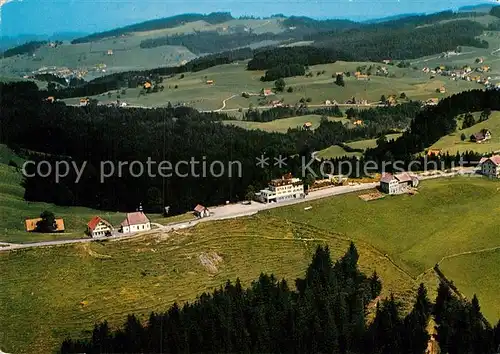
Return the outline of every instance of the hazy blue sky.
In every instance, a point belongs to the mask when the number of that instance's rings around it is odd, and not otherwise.
[[[435,0],[329,0],[308,1],[304,0],[261,0],[255,1],[243,0],[237,1],[231,0],[100,0],[9,0],[1,8],[1,16],[0,35],[9,36],[28,33],[47,34],[64,31],[92,32],[105,30],[146,20],[184,13],[207,13],[215,11],[229,11],[235,16],[246,15],[265,16],[277,13],[288,15],[301,15],[319,18],[342,18],[363,19],[388,16],[401,13],[432,12],[469,5],[498,1],[494,0],[453,0],[449,1]],[[0,0],[1,4],[6,0]]]

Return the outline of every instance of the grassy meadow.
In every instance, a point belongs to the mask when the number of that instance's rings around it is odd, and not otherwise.
[[[377,271],[384,284],[383,296],[393,293],[407,305],[420,281],[428,285],[431,298],[438,283],[431,269],[445,257],[468,251],[500,246],[497,238],[495,218],[500,200],[499,182],[480,178],[453,178],[422,182],[419,195],[411,196],[396,196],[370,202],[362,201],[353,193],[262,212],[254,216],[199,224],[194,227],[165,234],[154,231],[135,239],[24,250],[0,254],[0,285],[3,290],[0,294],[0,315],[7,325],[0,327],[0,350],[19,353],[45,352],[55,349],[66,336],[79,336],[85,330],[90,330],[96,321],[108,319],[113,326],[120,325],[128,313],[138,313],[144,321],[151,310],[165,310],[171,303],[192,300],[203,291],[211,291],[229,279],[234,280],[239,277],[246,286],[263,271],[288,279],[291,285],[295,278],[303,275],[315,247],[321,243],[329,244],[334,259],[341,256],[352,239],[360,252],[360,268],[367,272]],[[477,293],[485,315],[492,322],[499,318],[497,252],[487,252],[471,256],[458,256],[441,262],[442,270],[467,296]],[[203,266],[200,256],[211,260]],[[304,211],[305,204],[313,207],[312,211]]]
[[[229,125],[234,125],[246,129],[258,129],[269,132],[275,132],[286,133],[289,129],[293,128],[302,127],[307,121],[312,123],[311,129],[315,129],[320,126],[321,116],[312,114],[313,115],[307,115],[275,120],[268,122],[257,122],[236,120],[232,121],[223,121],[223,123]],[[333,117],[328,117],[328,120],[333,121],[339,121],[345,124],[349,124],[349,120],[345,118]]]
[[[483,87],[479,84],[463,81],[458,81],[448,85],[448,80],[441,78],[429,79],[429,75],[410,68],[399,68],[395,66],[387,66],[390,76],[386,77],[372,75],[369,81],[362,81],[352,77],[345,77],[345,87],[335,86],[333,75],[340,71],[347,71],[354,72],[358,66],[369,65],[384,65],[380,63],[356,62],[337,62],[332,64],[310,66],[311,77],[301,76],[284,79],[287,85],[293,88],[293,93],[285,92],[266,98],[270,100],[276,100],[283,99],[285,104],[295,105],[302,98],[311,98],[310,106],[321,105],[327,100],[335,100],[341,104],[355,96],[359,101],[365,99],[371,103],[378,103],[382,95],[399,95],[404,92],[409,99],[417,99],[440,98],[469,89]],[[166,106],[168,102],[183,104],[202,110],[230,110],[247,109],[251,105],[255,107],[259,105],[259,92],[264,88],[272,88],[275,83],[259,81],[264,71],[246,71],[247,60],[235,63],[214,67],[195,73],[185,73],[183,77],[179,74],[172,78],[165,78],[162,84],[165,88],[164,92],[151,93],[144,96],[139,95],[141,88],[127,89],[125,96],[119,92],[112,92],[110,99],[107,93],[93,97],[103,103],[115,102],[119,94],[121,100],[131,105],[145,107],[157,107]],[[447,93],[439,94],[434,91],[443,85],[447,87]],[[247,92],[255,95],[248,98],[241,97],[242,92]],[[72,104],[77,103],[78,98],[64,100]],[[206,80],[214,80],[214,85],[207,85]],[[225,107],[222,103],[226,100]]]
[[[291,287],[296,278],[303,276],[315,248],[320,243],[328,243],[334,258],[341,256],[350,243],[336,234],[281,219],[258,215],[253,217],[200,224],[193,228],[166,234],[155,234],[125,241],[83,244],[5,253],[0,253],[0,287],[0,315],[5,324],[0,327],[0,349],[8,352],[23,353],[46,352],[53,350],[68,336],[80,336],[84,330],[91,329],[96,321],[108,319],[113,326],[121,325],[128,313],[137,313],[146,321],[150,310],[163,311],[175,301],[180,303],[191,300],[204,291],[210,291],[224,284],[228,278],[234,281],[238,276],[246,287],[263,272],[273,273],[279,278],[287,278]],[[384,297],[392,290],[400,297],[406,298],[415,291],[416,283],[395,267],[377,251],[366,245],[358,244],[362,270],[370,272],[376,269],[384,283]],[[207,256],[212,261],[205,267],[200,263],[200,256]],[[217,256],[223,260],[216,261]]]
[[[500,249],[496,249],[477,253],[462,255],[445,260],[440,264],[440,268],[447,277],[452,280],[458,288],[468,299],[471,299],[475,293],[480,301],[482,311],[493,325],[500,319],[500,304],[498,295],[500,292],[500,269],[497,264],[500,264]]]
[[[500,112],[494,110],[488,120],[477,124],[469,128],[461,130],[461,122],[458,122],[457,130],[453,133],[443,137],[430,147],[433,149],[440,149],[451,154],[456,154],[456,152],[474,151],[479,153],[486,154],[500,150]],[[490,140],[481,144],[470,142],[469,139],[472,134],[480,132],[482,129],[487,129],[491,131],[492,136]],[[461,137],[462,133],[466,135],[466,140],[462,142]],[[474,114],[476,121],[478,121],[480,112]]]
[[[321,159],[328,159],[341,157],[346,156],[351,157],[356,156],[360,157],[364,154],[357,152],[348,152],[340,146],[334,145],[329,147],[318,152],[316,156]],[[345,144],[354,149],[361,149],[365,150],[369,148],[373,148],[376,147],[376,139],[366,139],[347,143]],[[396,139],[402,135],[397,133],[395,134],[390,134],[386,135],[387,140]]]

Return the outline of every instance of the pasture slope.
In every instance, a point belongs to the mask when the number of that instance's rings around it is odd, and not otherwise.
[[[323,159],[339,158],[345,156],[351,157],[354,156],[362,157],[362,153],[358,152],[348,152],[340,146],[334,145],[329,147],[318,152],[316,155],[318,158]],[[350,142],[346,143],[346,145],[354,149],[360,149],[364,150],[376,147],[376,139],[365,139],[367,140],[362,140]],[[402,135],[398,133],[394,134],[390,134],[386,135],[387,140],[396,139]]]
[[[259,122],[245,121],[235,120],[223,121],[224,124],[237,126],[246,129],[258,129],[269,132],[273,132],[286,133],[288,129],[301,128],[307,121],[312,123],[311,129],[315,129],[320,126],[321,116],[312,114],[313,115],[307,115],[288,118],[282,119],[278,119],[268,122]],[[333,117],[328,117],[328,120],[333,121],[339,121],[344,124],[348,124],[349,120],[345,118]]]
[[[500,112],[494,110],[488,120],[483,122],[478,123],[471,127],[461,130],[461,122],[458,122],[457,130],[453,133],[443,137],[430,147],[433,149],[440,149],[444,152],[454,155],[458,152],[473,151],[484,154],[500,151]],[[469,140],[472,134],[480,132],[482,129],[486,129],[490,130],[492,135],[491,140],[480,144],[474,143]],[[479,113],[474,114],[476,121],[479,119]],[[462,141],[461,138],[462,132],[465,136],[466,140]]]
[[[499,182],[480,178],[461,178],[428,180],[422,183],[420,193],[414,196],[398,196],[370,202],[360,200],[355,193],[278,208],[243,218],[203,223],[167,234],[156,232],[133,239],[15,251],[0,254],[1,293],[0,298],[0,315],[6,324],[0,328],[0,350],[18,353],[45,352],[55,349],[66,336],[78,336],[97,321],[108,319],[112,325],[121,324],[127,313],[138,313],[144,321],[150,311],[165,310],[171,303],[192,300],[203,291],[210,291],[239,276],[246,286],[263,271],[288,279],[291,285],[296,277],[302,275],[316,245],[323,242],[329,245],[334,258],[342,254],[350,240],[354,240],[360,253],[360,267],[367,272],[376,270],[383,282],[385,296],[392,292],[406,304],[419,282],[426,282],[433,297],[437,284],[431,268],[444,257],[458,253],[498,246],[496,217],[500,200]],[[492,291],[499,288],[495,259],[485,259],[466,263],[446,261],[442,263],[443,270],[467,295],[478,294],[486,316],[492,321],[496,321],[500,304]],[[305,211],[303,206],[312,206],[312,211]]]
[[[441,78],[429,79],[429,75],[410,68],[399,68],[395,66],[386,66],[390,72],[388,77],[372,75],[369,81],[358,80],[352,76],[344,78],[345,86],[341,87],[334,84],[334,76],[336,72],[355,72],[359,66],[385,66],[381,63],[357,62],[338,62],[330,64],[311,66],[309,70],[313,77],[301,76],[285,78],[286,85],[294,90],[290,93],[286,91],[266,98],[266,100],[283,100],[285,104],[293,105],[304,99],[311,98],[309,105],[321,105],[327,100],[336,101],[341,104],[355,96],[357,100],[366,100],[371,103],[378,103],[382,95],[394,95],[398,97],[404,92],[408,99],[442,98],[465,90],[483,87],[478,84],[465,81],[457,81],[449,85],[447,79]],[[187,73],[163,80],[164,91],[140,96],[141,88],[127,89],[125,95],[114,90],[109,98],[107,93],[93,97],[104,104],[116,101],[118,94],[121,100],[133,106],[148,107],[164,107],[170,102],[174,104],[184,104],[200,110],[217,110],[221,108],[223,100],[235,95],[235,97],[227,101],[224,110],[248,109],[250,105],[257,107],[261,98],[258,93],[264,88],[273,88],[274,82],[263,82],[259,79],[264,75],[263,71],[246,71],[247,60],[218,66],[194,73]],[[440,95],[434,91],[441,86],[446,86],[448,92]],[[64,100],[70,104],[78,104],[78,98]],[[249,98],[240,97],[244,91],[254,95]],[[207,80],[214,80],[214,85],[206,85]]]
[[[80,68],[90,70],[86,80],[111,73],[126,71],[150,69],[165,66],[174,66],[179,65],[184,61],[192,60],[198,56],[183,46],[173,46],[167,45],[154,48],[141,48],[140,44],[143,40],[175,35],[192,34],[196,32],[221,30],[224,26],[228,29],[241,26],[252,28],[253,32],[257,34],[268,32],[278,33],[284,30],[280,23],[280,19],[257,20],[249,19],[235,19],[217,25],[213,25],[203,21],[190,22],[176,27],[152,31],[132,32],[124,36],[107,38],[88,43],[71,44],[67,41],[55,48],[43,46],[36,50],[34,55],[23,55],[0,59],[0,75],[8,77],[20,77],[39,68],[50,66],[66,67],[72,69]],[[106,72],[93,70],[100,64],[106,64]],[[108,50],[112,50],[114,55],[107,55]]]

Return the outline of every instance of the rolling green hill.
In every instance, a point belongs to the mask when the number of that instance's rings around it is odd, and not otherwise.
[[[302,274],[315,246],[320,243],[328,243],[334,259],[342,254],[350,240],[354,240],[360,254],[360,268],[368,272],[376,270],[383,283],[383,297],[393,292],[398,300],[408,303],[419,282],[427,283],[431,299],[435,294],[437,282],[431,268],[444,257],[467,251],[500,246],[495,233],[499,199],[498,182],[485,179],[456,178],[422,182],[419,195],[411,196],[397,196],[365,203],[355,193],[281,208],[244,218],[205,223],[169,234],[153,233],[130,240],[35,249],[0,254],[0,271],[4,281],[0,295],[0,314],[8,325],[0,328],[2,351],[21,353],[46,352],[53,350],[68,336],[77,337],[97,321],[108,319],[111,326],[121,324],[128,313],[138,314],[140,319],[147,320],[150,311],[162,311],[175,301],[179,303],[193,299],[203,291],[211,291],[229,279],[240,277],[244,286],[263,272],[273,273],[279,278],[294,279]],[[500,307],[495,291],[498,287],[496,253],[480,253],[484,257],[459,262],[459,257],[442,262],[443,272],[468,295],[478,293],[485,316],[493,322],[498,318]],[[208,265],[201,265],[200,256],[208,256],[214,261]],[[37,331],[25,330],[28,322]],[[311,206],[313,211],[304,211],[304,206]],[[436,224],[436,219],[448,221]]]
[[[337,72],[354,71],[361,66],[384,66],[380,63],[360,62],[340,62],[311,66],[312,77],[298,76],[284,79],[288,87],[293,89],[293,93],[285,92],[267,98],[268,101],[283,99],[285,104],[295,105],[302,98],[312,98],[308,106],[321,105],[327,100],[335,100],[341,104],[355,96],[358,100],[366,100],[371,103],[378,103],[382,95],[400,95],[403,91],[410,100],[424,100],[435,97],[440,98],[469,89],[482,87],[475,82],[459,81],[449,83],[443,78],[429,79],[429,76],[418,70],[388,66],[389,76],[372,76],[369,81],[358,80],[352,76],[344,79],[345,87],[336,86],[332,77]],[[120,94],[121,100],[131,105],[143,107],[163,107],[169,102],[183,104],[202,110],[217,110],[223,108],[223,101],[227,100],[223,110],[247,109],[251,105],[258,107],[260,98],[258,93],[264,88],[272,88],[274,83],[260,81],[263,71],[246,71],[247,60],[218,66],[194,73],[187,73],[164,79],[162,84],[165,88],[164,92],[151,93],[144,96],[140,95],[141,88],[127,89],[126,95]],[[110,98],[105,94],[93,97],[103,103],[116,102],[116,91]],[[444,85],[448,89],[446,94],[437,94],[435,90]],[[78,98],[64,100],[69,104],[78,104]],[[249,99],[241,97],[242,92],[253,94]],[[207,85],[206,80],[214,80],[214,85]]]
[[[484,154],[495,152],[500,150],[500,112],[493,112],[488,120],[477,124],[467,129],[461,130],[461,123],[459,122],[458,130],[451,134],[443,137],[429,148],[432,149],[441,149],[445,153],[447,152],[452,155],[456,154],[457,151],[462,152],[469,151],[473,151]],[[481,144],[470,142],[469,139],[472,134],[480,132],[482,128],[490,130],[492,135],[491,140]],[[462,142],[461,137],[462,133],[466,135],[466,140]],[[477,122],[479,114],[475,114]]]
[[[270,122],[258,122],[231,120],[227,121],[223,121],[224,124],[233,125],[243,128],[248,129],[258,129],[263,130],[269,132],[275,132],[286,133],[290,129],[301,127],[307,122],[313,123],[311,129],[316,129],[320,125],[321,115],[303,115],[305,116],[300,116],[282,119],[278,119]],[[339,121],[345,123],[343,124],[349,123],[349,120],[345,118],[330,117],[329,120],[332,121]]]

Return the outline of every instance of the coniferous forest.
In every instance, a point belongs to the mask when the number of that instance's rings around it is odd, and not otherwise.
[[[440,284],[438,297],[435,304],[430,303],[426,289],[421,283],[409,313],[404,313],[397,299],[392,296],[386,299],[379,299],[383,285],[375,272],[369,277],[358,270],[359,255],[352,242],[345,255],[336,262],[332,261],[328,246],[318,246],[304,277],[291,284],[284,279],[279,281],[272,275],[263,274],[245,290],[238,279],[233,284],[229,281],[211,294],[204,293],[193,303],[175,304],[163,313],[151,313],[147,322],[142,324],[134,314],[128,316],[122,328],[113,331],[106,321],[96,324],[91,336],[83,340],[66,339],[61,346],[61,353],[233,353],[341,353],[400,354],[405,353],[424,354],[430,337],[427,328],[430,317],[435,317],[438,325],[438,341],[445,354],[483,354],[494,353],[500,343],[500,326],[492,327],[484,321],[476,297],[470,303],[456,299],[444,284]],[[369,320],[367,314],[374,311],[374,317]]]

